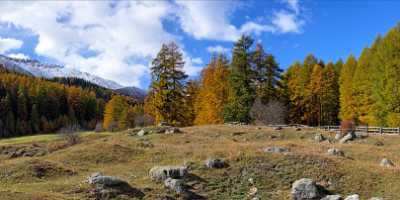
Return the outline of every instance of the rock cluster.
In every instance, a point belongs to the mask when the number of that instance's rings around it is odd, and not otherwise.
[[[343,200],[342,196],[337,194],[333,195],[327,193],[329,193],[326,189],[321,186],[316,184],[312,179],[304,178],[294,182],[292,185],[292,189],[291,193],[292,197],[292,200]],[[358,194],[354,194],[346,197],[344,200],[360,200],[360,196]],[[382,200],[384,199],[378,197],[374,197],[369,200]]]
[[[31,146],[0,146],[0,154],[5,155],[9,158],[26,157],[30,157],[43,156],[47,154],[47,151],[44,149],[39,147]]]
[[[145,128],[141,129],[138,133],[137,131],[137,135],[142,137],[143,136],[150,134],[174,134],[181,133],[181,130],[179,128],[170,126],[157,126],[159,127],[155,127]]]
[[[149,176],[150,176],[152,180],[160,181],[164,181],[165,180],[168,178],[179,179],[183,178],[188,173],[187,168],[188,167],[182,166],[156,166],[152,168],[151,168],[149,172]]]

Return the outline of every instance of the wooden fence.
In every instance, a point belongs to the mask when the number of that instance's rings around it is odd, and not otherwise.
[[[356,126],[356,130],[355,128],[356,133],[360,133],[375,134],[396,134],[400,135],[400,127],[383,127],[365,126]],[[323,130],[330,131],[340,131],[340,126],[320,126],[319,128]]]

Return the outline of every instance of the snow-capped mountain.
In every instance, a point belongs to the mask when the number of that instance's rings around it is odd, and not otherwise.
[[[143,101],[145,98],[147,94],[147,92],[143,90],[136,87],[125,87],[114,90],[120,94],[134,97],[140,101]]]
[[[116,89],[123,88],[123,86],[113,81],[102,78],[91,74],[86,72],[82,72],[78,70],[69,68],[63,66],[51,64],[45,64],[38,62],[40,61],[25,59],[19,59],[8,57],[0,54],[0,64],[3,64],[7,69],[11,70],[28,75],[39,77],[47,78],[62,77],[73,77],[80,78],[98,85],[111,89]]]

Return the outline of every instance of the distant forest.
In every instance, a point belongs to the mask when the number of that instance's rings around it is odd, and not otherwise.
[[[360,124],[388,126],[400,126],[400,24],[390,30],[386,35],[377,37],[374,43],[369,47],[364,48],[359,59],[351,54],[346,61],[325,62],[310,54],[303,61],[294,63],[284,71],[280,68],[273,55],[266,52],[261,44],[255,44],[250,36],[243,35],[233,46],[231,61],[224,54],[213,55],[209,64],[203,70],[199,79],[190,80],[183,70],[184,64],[182,53],[175,43],[164,44],[152,63],[150,89],[143,104],[131,98],[118,95],[112,91],[80,79],[68,78],[59,78],[48,80],[28,76],[9,71],[0,66],[0,137],[4,137],[53,132],[72,125],[89,130],[96,128],[116,130],[164,122],[177,126],[184,126],[233,122],[272,124],[286,123],[295,124],[304,124],[313,126],[338,124],[341,120],[350,120]]]

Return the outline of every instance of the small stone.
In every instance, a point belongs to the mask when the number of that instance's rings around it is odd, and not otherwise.
[[[320,200],[342,200],[342,199],[341,195],[328,195],[323,198]]]
[[[349,196],[348,196],[344,199],[347,200],[360,200],[360,196],[358,194],[354,194]]]
[[[342,137],[343,136],[339,133],[338,133],[336,134],[335,135],[335,140],[340,140]]]
[[[249,191],[249,195],[252,196],[256,195],[258,191],[258,188],[256,187],[251,187]]]
[[[266,147],[265,149],[264,147],[264,152],[269,153],[284,153],[289,152],[289,149],[284,147]]]
[[[376,146],[383,146],[385,144],[383,142],[379,141],[378,141],[373,144]]]
[[[374,197],[370,198],[370,200],[383,200],[383,198],[377,197]]]
[[[169,124],[167,122],[163,121],[159,123],[158,126],[169,126]]]
[[[380,166],[385,167],[393,167],[394,165],[392,161],[386,158],[385,158],[381,160],[380,165]]]
[[[332,149],[328,149],[328,155],[334,156],[338,156],[342,157],[344,156],[344,152],[341,150],[334,148],[330,148]]]
[[[164,182],[165,187],[167,187],[169,189],[174,191],[178,194],[180,194],[184,192],[185,190],[183,181],[180,179],[167,178]]]
[[[281,130],[284,129],[280,126],[276,127],[275,126],[274,130],[278,130],[276,131]]]
[[[206,165],[208,168],[212,168],[217,169],[223,168],[227,166],[226,162],[222,159],[217,158],[213,159],[211,158],[206,160]]]
[[[169,127],[171,128],[167,128],[165,131],[165,134],[173,134],[180,133],[181,132],[179,128],[173,127]]]
[[[136,134],[141,137],[147,135],[149,132],[147,130],[143,129],[142,129]]]

